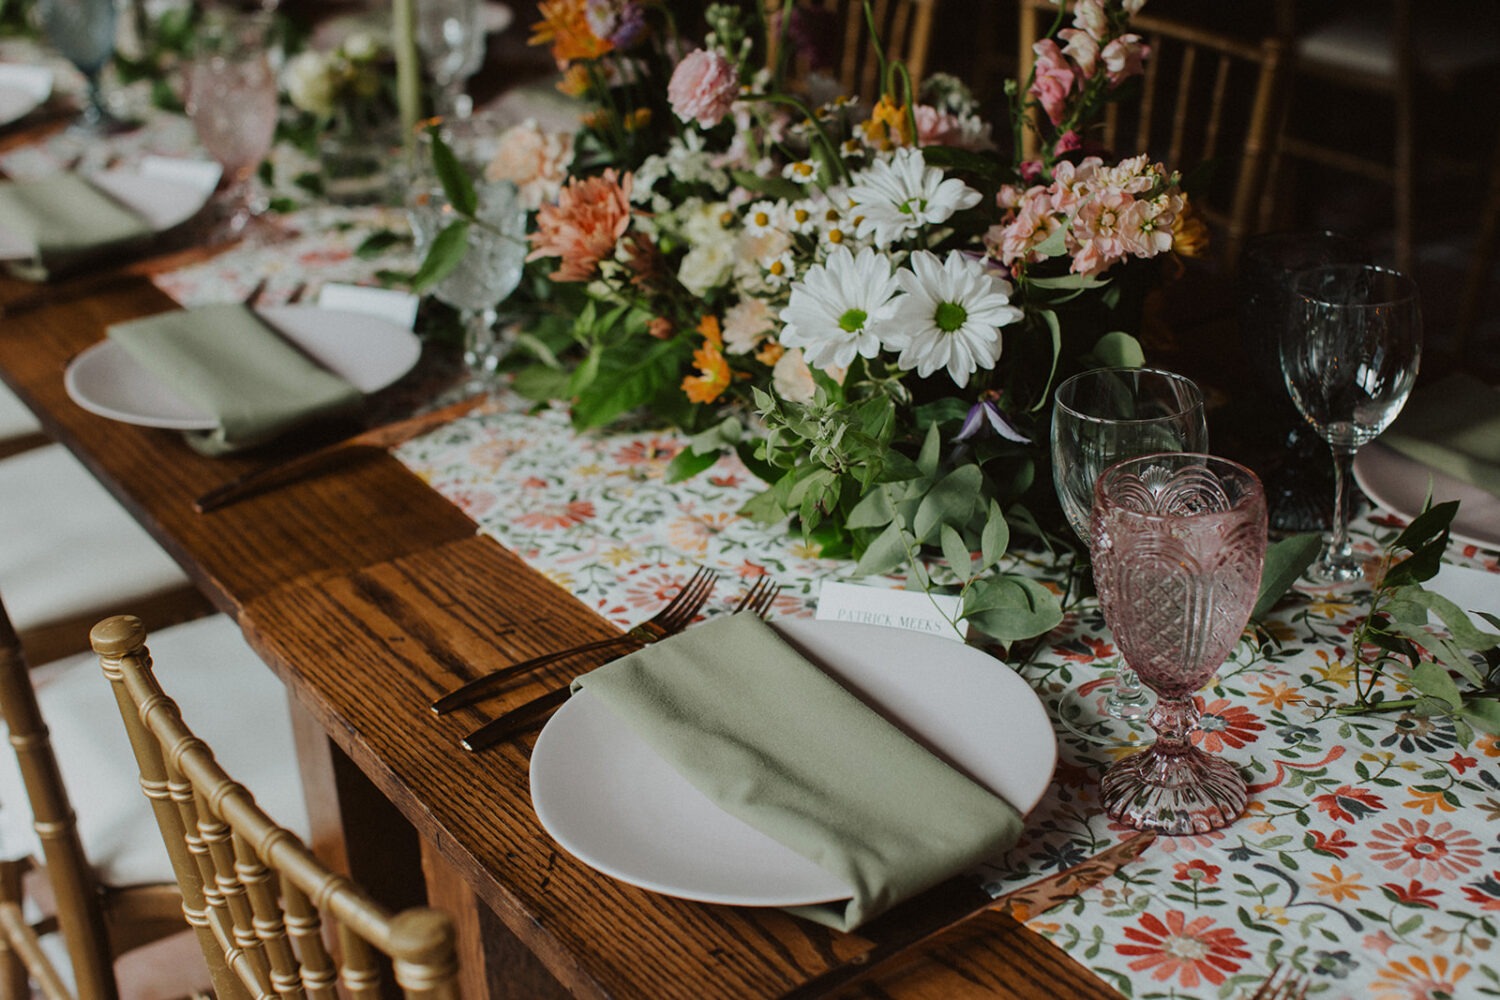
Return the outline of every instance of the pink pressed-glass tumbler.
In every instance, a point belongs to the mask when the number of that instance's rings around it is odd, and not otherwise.
[[[1118,760],[1101,779],[1102,797],[1109,816],[1133,826],[1173,835],[1205,832],[1229,824],[1243,811],[1248,797],[1244,780],[1232,763],[1193,747],[1189,738],[1198,714],[1192,695],[1211,678],[1242,635],[1257,596],[1267,538],[1266,507],[1262,485],[1253,472],[1235,463],[1201,454],[1165,453],[1130,458],[1109,467],[1097,478],[1092,516],[1091,549],[1095,581],[1104,616],[1125,659],[1159,698],[1150,721],[1158,736],[1151,749]]]

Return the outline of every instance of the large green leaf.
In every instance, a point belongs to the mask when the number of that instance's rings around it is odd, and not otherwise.
[[[414,292],[421,293],[445,280],[461,263],[468,250],[469,222],[462,220],[456,220],[445,227],[435,238],[418,270],[411,280],[411,287]]]
[[[964,465],[955,469],[933,486],[922,499],[914,518],[913,529],[918,540],[925,543],[933,537],[941,524],[963,526],[973,515],[980,497],[982,472],[976,465]]]
[[[1283,539],[1267,547],[1258,596],[1251,614],[1252,620],[1260,620],[1270,612],[1316,557],[1321,547],[1321,538],[1315,534],[1300,534]]]
[[[893,522],[869,544],[856,566],[855,573],[860,576],[880,575],[891,572],[908,561],[908,552],[900,523]]]
[[[989,577],[977,582],[965,592],[965,618],[975,628],[994,638],[1007,643],[1042,635],[1058,625],[1063,617],[1062,607],[1056,595],[1036,581],[1023,576]]]
[[[682,348],[672,342],[662,342],[632,361],[621,358],[622,352],[614,352],[601,359],[598,375],[572,406],[573,425],[581,430],[600,427],[645,404],[653,398],[662,387],[681,377]]]
[[[446,198],[454,210],[461,215],[472,217],[477,210],[477,196],[471,178],[441,135],[437,127],[428,128],[434,170],[441,184]]]

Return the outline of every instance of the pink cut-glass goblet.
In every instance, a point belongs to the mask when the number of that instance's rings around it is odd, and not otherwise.
[[[1248,798],[1244,780],[1232,764],[1192,746],[1189,737],[1199,715],[1192,695],[1211,678],[1242,635],[1257,595],[1267,540],[1267,516],[1263,487],[1254,473],[1238,464],[1201,454],[1165,453],[1130,458],[1107,468],[1096,481],[1092,515],[1091,548],[1094,577],[1105,620],[1126,660],[1159,698],[1149,721],[1158,734],[1152,748],[1123,758],[1107,769],[1100,786],[1107,814],[1133,826],[1170,835],[1201,833],[1230,824],[1244,809]]]

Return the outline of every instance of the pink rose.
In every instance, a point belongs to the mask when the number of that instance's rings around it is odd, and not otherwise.
[[[717,52],[706,50],[696,50],[684,58],[675,68],[668,86],[668,98],[674,112],[681,121],[696,120],[701,127],[712,127],[720,123],[729,112],[739,92],[739,82],[733,66],[726,58]]]
[[[1053,124],[1059,124],[1066,114],[1067,100],[1075,81],[1074,70],[1056,43],[1051,38],[1035,43],[1033,49],[1036,55],[1035,76],[1030,93],[1041,105]]]

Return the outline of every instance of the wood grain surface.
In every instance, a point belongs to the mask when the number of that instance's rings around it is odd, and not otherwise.
[[[171,301],[143,280],[0,320],[0,375],[37,412],[47,432],[73,450],[172,554],[218,607],[236,617],[267,664],[286,682],[300,717],[299,742],[310,806],[344,837],[322,844],[359,878],[376,868],[381,891],[397,897],[423,879],[435,903],[453,909],[465,933],[466,974],[470,996],[633,998],[773,997],[868,945],[859,935],[836,933],[776,911],[697,904],[646,892],[598,874],[559,849],[541,829],[531,807],[527,774],[532,735],[475,755],[462,750],[456,740],[476,724],[569,675],[567,663],[484,703],[438,719],[426,707],[434,696],[490,667],[574,642],[615,634],[614,628],[493,541],[478,535],[468,519],[385,454],[206,515],[193,512],[192,499],[211,487],[278,456],[274,453],[216,459],[200,457],[171,432],[139,428],[94,417],[73,404],[62,389],[62,368],[115,321],[171,308]],[[1112,998],[1118,995],[1038,936],[1007,918],[985,917],[852,994],[892,998],[1043,997]],[[0,307],[30,287],[0,280]]]

